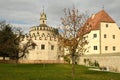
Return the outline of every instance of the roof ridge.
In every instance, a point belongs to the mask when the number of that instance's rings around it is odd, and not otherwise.
[[[105,10],[102,10],[95,14],[96,16],[97,14],[100,20],[100,22],[108,22],[115,23],[115,22],[109,15]]]

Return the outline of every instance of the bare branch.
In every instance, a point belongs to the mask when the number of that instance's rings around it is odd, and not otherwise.
[[[71,75],[74,75],[74,65],[76,61],[76,56],[79,56],[78,52],[76,51],[78,47],[79,43],[81,47],[79,47],[81,48],[77,51],[82,51],[82,49],[85,44],[85,41],[84,43],[82,38],[78,38],[78,32],[81,27],[83,27],[83,26],[85,23],[87,19],[87,17],[85,13],[81,13],[80,15],[78,9],[75,9],[75,7],[72,9],[68,9],[70,8],[66,9],[65,7],[64,12],[64,17],[61,18],[61,22],[63,26],[62,25],[60,29],[61,35],[59,39],[59,40],[61,44],[61,46],[65,47],[63,48],[68,48],[69,50],[69,54],[68,53],[67,56],[69,55],[70,58],[71,58],[72,64],[72,72],[73,74]],[[79,52],[81,53],[83,52]]]

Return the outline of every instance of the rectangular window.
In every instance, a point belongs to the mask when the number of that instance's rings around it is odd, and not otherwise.
[[[106,24],[106,29],[108,26],[108,24]]]
[[[41,50],[44,50],[45,49],[45,45],[43,43],[41,46]]]
[[[104,38],[107,38],[107,36],[108,35],[104,34]]]
[[[54,50],[54,45],[51,45],[51,50]]]
[[[93,34],[93,38],[97,38],[97,34]]]
[[[108,50],[108,46],[105,46],[105,50]]]
[[[113,35],[113,39],[115,39],[115,35]]]
[[[94,50],[97,50],[97,46],[94,46]]]
[[[116,49],[115,45],[114,47],[113,45],[113,51],[117,50]]]

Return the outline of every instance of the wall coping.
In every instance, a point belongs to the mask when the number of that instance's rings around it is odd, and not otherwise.
[[[109,56],[120,56],[120,53],[106,53],[104,54],[96,54],[84,55],[80,56],[82,57],[86,57],[90,56],[90,57],[94,56],[98,57]]]

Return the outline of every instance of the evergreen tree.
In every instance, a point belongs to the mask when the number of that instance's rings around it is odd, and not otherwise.
[[[6,56],[7,57],[11,55],[9,54],[14,52],[14,39],[16,36],[13,32],[12,27],[8,24],[7,24],[4,22],[0,22],[0,56],[4,57],[3,58],[4,61]]]
[[[7,57],[8,57],[12,60],[16,60],[16,63],[18,63],[19,58],[20,58],[24,57],[27,52],[28,54],[28,50],[29,50],[31,46],[36,46],[36,44],[31,40],[33,39],[29,39],[25,44],[24,42],[24,46],[23,44],[21,48],[21,44],[22,40],[24,37],[24,35],[23,35],[21,30],[17,28],[13,28],[11,25],[7,24],[4,22],[0,22],[0,56],[4,57],[3,58],[4,61],[6,56]]]

